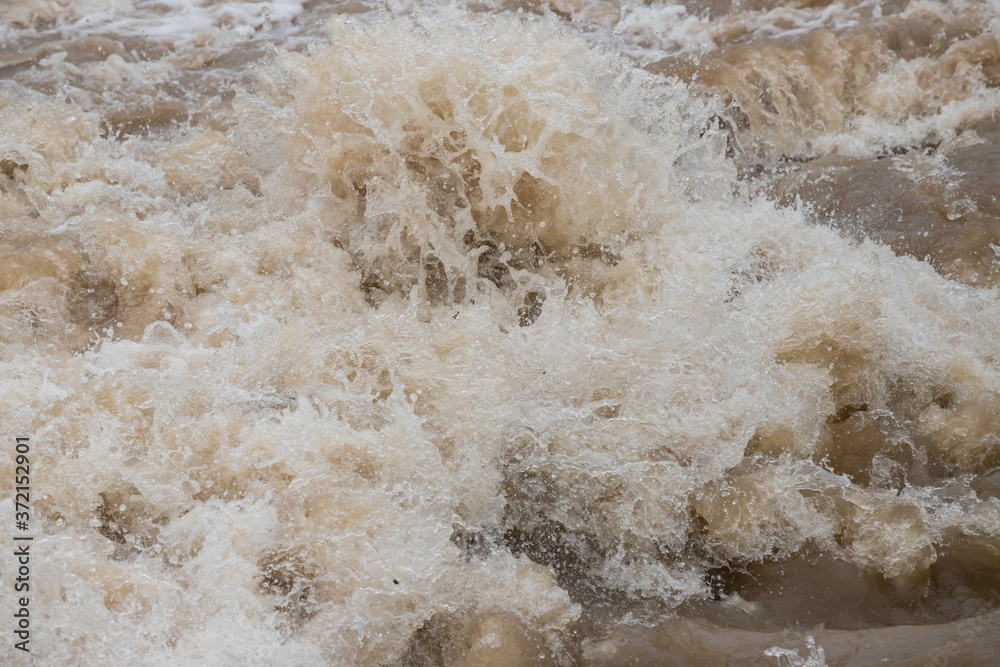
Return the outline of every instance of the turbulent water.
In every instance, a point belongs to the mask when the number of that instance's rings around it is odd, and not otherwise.
[[[606,0],[429,5],[328,0],[5,0],[0,10],[0,431],[9,448],[0,459],[4,533],[14,532],[14,436],[32,438],[32,654],[13,648],[13,557],[1,558],[3,663],[151,665],[869,665],[988,665],[1000,654],[1000,34],[1000,2],[744,0],[635,5]]]

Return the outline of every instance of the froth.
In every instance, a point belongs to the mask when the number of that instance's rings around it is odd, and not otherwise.
[[[328,43],[303,54],[279,51],[258,67],[256,87],[236,95],[232,122],[179,125],[154,137],[102,132],[100,110],[8,86],[0,113],[27,120],[3,127],[4,266],[2,300],[4,432],[30,433],[38,444],[40,607],[54,633],[40,649],[50,662],[71,662],[102,652],[120,662],[463,663],[569,664],[601,653],[600,634],[627,620],[661,623],[680,609],[720,597],[727,612],[783,623],[783,615],[739,594],[738,573],[754,567],[834,561],[911,611],[910,621],[955,619],[932,604],[952,580],[937,573],[1000,541],[1000,507],[987,491],[1000,455],[997,293],[948,281],[923,262],[809,222],[803,212],[747,195],[714,108],[547,18],[477,15],[450,6],[405,17],[334,18]],[[992,605],[973,592],[969,609]],[[969,550],[947,551],[960,538]]]

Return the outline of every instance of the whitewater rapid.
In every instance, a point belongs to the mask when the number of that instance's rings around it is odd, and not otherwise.
[[[34,542],[32,658],[40,664],[533,664],[869,664],[883,658],[920,666],[941,656],[982,665],[1000,646],[1000,303],[997,290],[1000,10],[995,2],[719,3],[625,7],[606,2],[511,6],[24,0],[0,8],[0,433],[31,438]],[[14,516],[14,458],[0,456],[0,517]],[[6,639],[0,653],[6,663],[23,657]],[[13,561],[0,559],[6,592]]]

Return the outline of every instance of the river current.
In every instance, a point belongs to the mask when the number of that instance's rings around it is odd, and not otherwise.
[[[574,0],[434,4],[321,0],[6,0],[0,17],[0,435],[31,437],[32,654],[16,650],[3,624],[3,663],[147,665],[990,665],[1000,653],[1000,19],[997,0],[693,0],[685,4]],[[14,517],[14,445],[0,459],[0,517]],[[3,557],[1,618],[12,619],[14,559]]]

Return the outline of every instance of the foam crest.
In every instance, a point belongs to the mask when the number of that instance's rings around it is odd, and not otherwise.
[[[928,264],[871,241],[853,241],[798,208],[752,196],[741,177],[720,109],[570,30],[555,16],[479,15],[449,5],[400,16],[333,17],[328,42],[301,53],[277,50],[212,121],[164,124],[155,132],[115,133],[101,129],[107,107],[8,85],[0,90],[0,209],[4,213],[0,305],[2,431],[30,434],[37,444],[40,605],[58,632],[39,649],[49,663],[68,663],[102,653],[119,662],[419,664],[610,664],[628,658],[654,660],[659,640],[710,656],[712,645],[689,616],[748,631],[717,630],[718,646],[746,645],[800,665],[844,655],[844,632],[928,623],[944,638],[955,623],[997,607],[988,590],[998,581],[1000,428],[1000,306],[996,290],[949,281]],[[804,645],[774,632],[799,623],[828,624]],[[835,575],[852,601],[849,612],[817,584]]]

